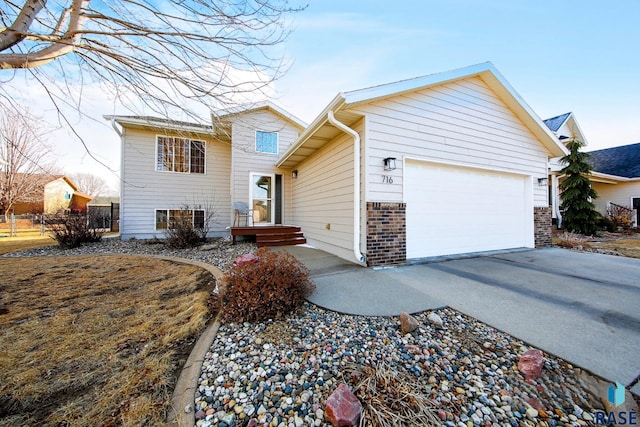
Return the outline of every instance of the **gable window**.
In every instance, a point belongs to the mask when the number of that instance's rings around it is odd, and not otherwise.
[[[205,142],[183,138],[158,136],[157,139],[157,159],[156,170],[163,171],[185,173],[192,173],[205,174]]]
[[[272,154],[278,154],[278,132],[272,132],[256,131],[256,152]]]
[[[190,222],[195,229],[203,229],[205,226],[205,210],[183,210],[161,209],[155,211],[156,215],[156,230],[164,230],[170,228],[175,228],[175,224],[182,221]]]

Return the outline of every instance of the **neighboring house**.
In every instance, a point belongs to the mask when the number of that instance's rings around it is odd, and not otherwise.
[[[20,194],[19,199],[13,205],[10,213],[17,215],[32,214],[42,214],[44,207],[43,198],[44,190],[44,186],[48,181],[52,179],[51,176],[43,174],[31,174],[17,173],[13,178],[14,182],[20,182],[13,189],[15,192],[18,187],[27,194]],[[6,214],[0,208],[0,215]],[[0,194],[0,198],[4,195]]]
[[[598,197],[595,201],[596,208],[605,216],[610,203],[629,208],[635,209],[635,227],[640,223],[640,143],[633,144],[589,152],[591,162],[595,171],[591,179],[594,190],[598,193]]]
[[[546,181],[550,159],[567,154],[566,149],[490,62],[456,70],[350,92],[339,93],[308,127],[271,103],[215,116],[213,127],[136,117],[110,116],[122,138],[121,237],[160,237],[173,216],[189,214],[196,225],[209,215],[200,207],[213,204],[218,213],[214,233],[221,234],[233,223],[232,201],[247,201],[254,209],[254,224],[293,224],[301,227],[310,244],[348,260],[372,266],[404,263],[408,260],[444,255],[550,245],[551,219]]]
[[[77,212],[85,212],[87,208],[87,204],[92,200],[92,196],[80,192],[77,186],[73,183],[71,179],[65,176],[62,176],[47,183],[44,187],[44,214],[53,214]]]
[[[588,142],[575,117],[574,113],[570,112],[544,120],[543,122],[551,130],[564,145],[573,137],[581,141],[586,145]],[[552,159],[549,163],[549,202],[552,212],[552,221],[559,227],[561,226],[562,218],[559,184],[561,179],[560,172],[564,166],[559,157]]]
[[[593,169],[592,173],[589,177],[598,196],[594,201],[596,208],[603,216],[607,216],[607,211],[611,203],[635,210],[635,227],[640,223],[640,143],[588,152]],[[587,144],[586,138],[579,126],[574,114],[569,112],[543,121],[556,135],[560,141],[567,142],[572,136]],[[561,202],[560,198],[559,184],[562,180],[560,173],[563,165],[559,157],[551,160],[549,167],[550,173],[550,204],[552,208],[552,217],[560,227],[562,215],[560,209]]]

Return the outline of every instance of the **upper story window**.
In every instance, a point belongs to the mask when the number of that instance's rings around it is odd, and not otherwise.
[[[256,131],[256,152],[272,154],[278,154],[278,132],[272,132]]]
[[[194,173],[205,174],[205,143],[202,141],[192,140],[184,138],[157,136],[157,162],[156,169],[159,171],[164,171],[186,173]]]

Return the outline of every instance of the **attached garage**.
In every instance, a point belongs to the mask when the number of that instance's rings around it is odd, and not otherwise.
[[[404,173],[405,181],[407,259],[411,259],[435,256],[534,246],[532,185],[530,176],[429,162],[406,160]]]
[[[489,62],[469,67],[338,94],[277,163],[279,167],[289,168],[296,173],[291,202],[294,221],[303,228],[308,242],[312,245],[352,261],[370,266],[400,265],[412,259],[506,249],[542,247],[551,244],[551,211],[547,185],[549,160],[569,153],[564,146]],[[334,160],[326,164],[326,152],[339,145],[350,161],[336,151]],[[334,197],[338,189],[344,197]]]

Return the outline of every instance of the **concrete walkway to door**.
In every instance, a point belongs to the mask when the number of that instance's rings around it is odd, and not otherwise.
[[[415,312],[449,306],[612,381],[617,381],[631,388],[634,393],[640,394],[640,260],[599,254],[583,253],[553,248],[493,254],[469,258],[383,269],[370,269],[354,265],[321,251],[306,247],[290,247],[287,249],[308,266],[317,290],[308,300],[322,307],[344,313],[358,315],[398,315],[400,311]]]

